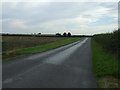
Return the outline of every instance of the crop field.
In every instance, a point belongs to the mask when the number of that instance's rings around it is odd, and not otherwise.
[[[68,38],[60,37],[62,38],[58,37],[29,37],[15,36],[3,36],[2,39],[2,51],[4,52],[12,50],[14,50],[22,48],[35,46],[40,45],[46,44],[51,42],[55,42],[55,41],[67,39]]]
[[[4,62],[6,59],[10,59],[16,57],[24,55],[32,54],[40,52],[45,51],[59,47],[73,42],[81,39],[79,38],[63,37],[38,37],[28,36],[30,37],[26,36],[3,36],[2,39],[2,58]]]

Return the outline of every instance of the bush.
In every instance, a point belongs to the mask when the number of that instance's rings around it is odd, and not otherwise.
[[[68,37],[72,36],[71,35],[70,31],[69,33],[68,31]]]
[[[67,36],[67,33],[65,32],[64,31],[63,36]]]
[[[113,31],[115,32],[103,34],[94,35],[94,38],[102,47],[103,48],[113,53],[114,54],[116,54],[120,59],[120,38],[119,40],[120,33],[120,29],[117,30]]]

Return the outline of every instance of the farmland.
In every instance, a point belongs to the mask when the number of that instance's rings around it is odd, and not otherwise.
[[[77,38],[63,37],[38,37],[28,36],[30,37],[24,36],[25,37],[21,36],[3,36],[2,39],[2,52],[3,58],[2,56],[3,60],[4,60],[19,56],[24,55],[32,54],[35,53],[44,51],[52,49],[63,45],[68,44],[75,41],[79,40],[81,38]]]
[[[3,52],[9,51],[10,50],[14,50],[22,48],[30,47],[40,45],[46,44],[52,42],[54,42],[60,40],[69,39],[67,38],[61,37],[63,38],[55,37],[29,37],[15,36],[11,37],[13,36],[3,36],[2,39],[2,48]]]

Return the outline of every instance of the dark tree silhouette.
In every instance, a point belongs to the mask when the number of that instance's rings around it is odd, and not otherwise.
[[[38,33],[38,35],[41,35],[41,33]]]
[[[65,32],[64,31],[63,36],[67,36],[67,33]]]
[[[61,34],[60,33],[56,33],[57,36],[61,36]]]
[[[71,35],[71,33],[69,31],[68,34],[69,38]]]

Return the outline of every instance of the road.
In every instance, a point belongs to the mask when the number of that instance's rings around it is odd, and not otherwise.
[[[91,39],[89,38],[85,38],[81,40],[68,45],[41,53],[36,54],[28,56],[11,61],[3,64],[2,68],[3,72],[3,78],[2,85],[3,83],[3,88],[97,88],[96,80],[93,74],[92,69],[92,62],[91,43]]]

